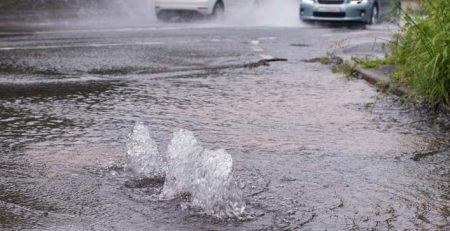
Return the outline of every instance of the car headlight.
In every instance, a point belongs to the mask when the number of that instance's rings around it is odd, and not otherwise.
[[[313,3],[316,1],[314,0],[302,0],[303,3]]]

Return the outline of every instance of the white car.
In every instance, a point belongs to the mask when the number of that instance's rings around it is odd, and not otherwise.
[[[155,9],[156,15],[158,19],[163,21],[167,21],[176,16],[186,16],[190,17],[203,16],[208,16],[217,17],[223,15],[225,8],[225,4],[226,0],[155,0]]]

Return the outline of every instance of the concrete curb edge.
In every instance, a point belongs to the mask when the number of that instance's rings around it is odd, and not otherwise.
[[[388,88],[393,87],[391,93],[398,96],[404,96],[410,94],[412,94],[412,91],[408,88],[404,86],[397,86],[393,85],[393,84],[390,77],[369,69],[367,69],[357,66],[357,67],[353,69],[358,73],[359,77],[364,80],[373,85],[383,86],[383,87],[387,89]],[[440,107],[444,112],[449,113],[450,113],[450,106],[445,105],[441,105]]]
[[[409,89],[403,86],[395,86],[392,82],[389,76],[384,75],[369,69],[365,69],[360,67],[356,67],[355,70],[358,74],[360,78],[365,80],[368,82],[373,85],[377,85],[382,86],[386,88],[391,88],[392,86],[392,93],[398,96],[402,96],[410,94],[411,92]]]

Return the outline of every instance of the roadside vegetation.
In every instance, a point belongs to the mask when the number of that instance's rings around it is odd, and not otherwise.
[[[341,64],[332,66],[332,72],[335,73],[341,73],[345,75],[349,79],[357,76],[358,74],[356,70],[357,64],[358,63],[353,62],[345,61]]]
[[[450,0],[424,0],[419,3],[422,10],[419,12],[413,12],[402,9],[402,13],[404,17],[405,24],[397,34],[391,48],[391,52],[384,62],[396,65],[397,68],[393,78],[401,84],[407,85],[414,91],[425,98],[429,102],[435,106],[442,104],[450,105]],[[376,65],[383,61],[374,61],[374,63],[369,63],[369,66]]]
[[[352,60],[357,64],[364,68],[370,69],[373,68],[377,68],[383,65],[389,64],[386,59],[363,59],[355,57]]]

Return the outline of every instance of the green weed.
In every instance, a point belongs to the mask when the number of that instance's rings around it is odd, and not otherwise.
[[[330,64],[330,58],[328,57],[323,57],[320,62],[322,63],[320,64],[326,65]]]
[[[332,67],[332,72],[335,73],[340,73],[344,74],[347,78],[352,78],[357,76],[358,74],[356,70],[355,71],[356,65],[356,63],[353,63],[353,64],[347,61],[344,61],[344,63]]]
[[[388,63],[386,61],[385,59],[363,59],[355,57],[353,57],[352,60],[359,65],[364,68],[370,69],[375,68],[377,68]]]
[[[405,20],[405,24],[396,36],[391,48],[392,52],[386,61],[396,64],[397,68],[394,78],[401,83],[406,84],[432,104],[437,105],[441,104],[450,105],[450,0],[425,0],[420,3],[424,13],[409,13],[403,10],[402,11]]]

